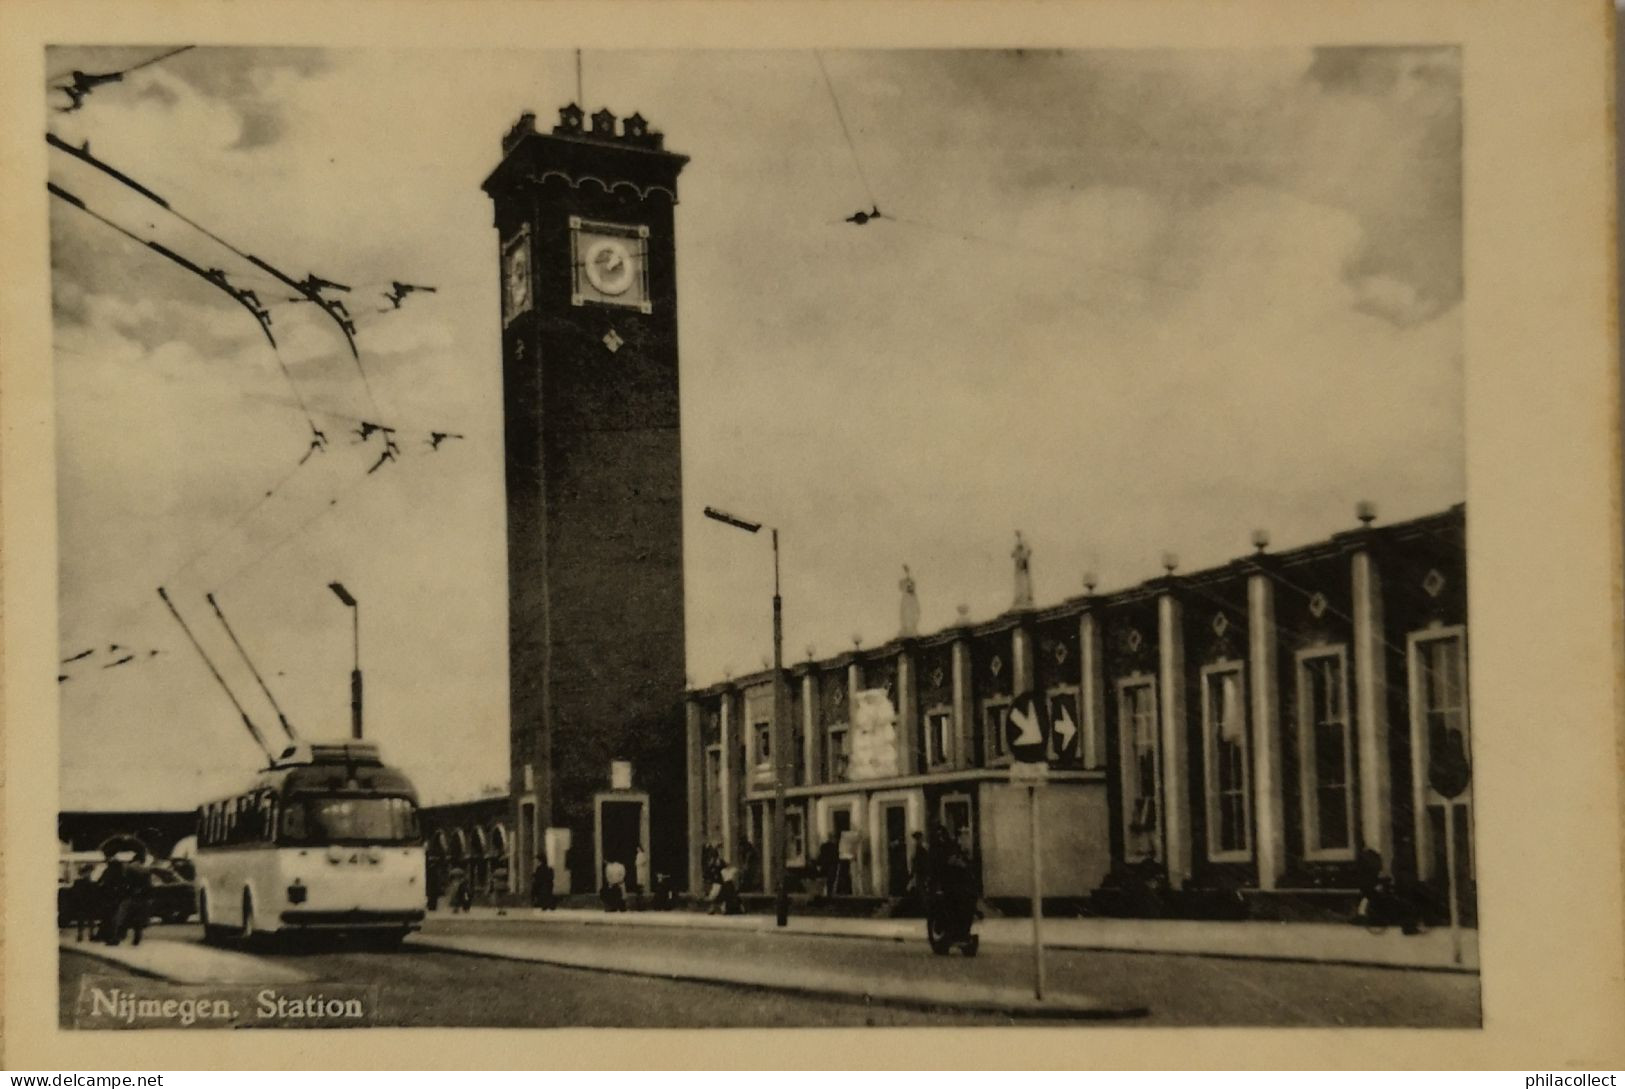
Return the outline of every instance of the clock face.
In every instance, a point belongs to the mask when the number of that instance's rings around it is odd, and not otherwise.
[[[602,238],[591,242],[585,247],[584,270],[589,283],[603,294],[615,297],[625,295],[633,286],[636,273],[635,260],[624,241],[617,238]]]
[[[503,311],[505,324],[531,308],[531,270],[528,233],[522,233],[504,246],[503,289]]]
[[[634,308],[648,314],[651,310],[648,289],[647,250],[648,227],[585,220],[579,217],[570,217],[573,267],[572,305],[595,304]]]

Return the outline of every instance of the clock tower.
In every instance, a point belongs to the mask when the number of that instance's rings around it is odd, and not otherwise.
[[[546,851],[560,889],[595,891],[604,863],[622,861],[631,881],[636,846],[649,850],[651,872],[686,873],[686,788],[681,703],[685,682],[680,429],[674,226],[676,179],[688,158],[664,149],[662,136],[635,114],[620,121],[606,109],[588,119],[571,103],[545,134],[527,112],[502,140],[503,159],[482,185],[494,203],[501,290],[509,609],[510,758],[516,888],[528,890],[534,859]]]

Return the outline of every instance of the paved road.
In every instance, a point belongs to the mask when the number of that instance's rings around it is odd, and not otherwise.
[[[277,962],[296,965],[318,979],[380,984],[381,1022],[393,1025],[584,1026],[667,1026],[997,1024],[1008,1021],[999,1015],[876,1006],[726,986],[611,974],[409,948],[393,954],[332,949],[275,955]],[[1135,1025],[1341,1025],[1467,1027],[1479,1024],[1478,977],[1467,974],[1144,954],[1051,951],[1046,960],[1052,988],[1150,1008],[1151,1016]],[[1020,985],[1030,980],[1031,955],[1023,949],[986,947],[977,959],[933,957],[922,942],[688,930],[676,932],[524,920],[439,919],[430,921],[425,935],[503,936],[527,942],[613,943],[619,951],[646,950],[652,955],[676,941],[714,957],[772,961],[793,978],[798,969],[837,967],[859,962],[869,971],[910,979],[949,979]],[[72,996],[88,961],[72,954],[63,957],[64,996]],[[162,940],[196,940],[196,927],[163,927],[149,933]]]

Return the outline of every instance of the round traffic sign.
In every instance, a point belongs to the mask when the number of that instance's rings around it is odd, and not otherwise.
[[[1030,691],[1015,697],[1005,718],[1004,731],[1005,746],[1014,761],[1026,763],[1046,762],[1050,729],[1046,710]]]

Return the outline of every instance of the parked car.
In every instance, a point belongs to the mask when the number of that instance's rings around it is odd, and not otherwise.
[[[166,923],[180,923],[192,918],[197,912],[197,889],[192,882],[182,877],[169,867],[160,865],[150,868],[151,884],[149,899],[151,915]]]

